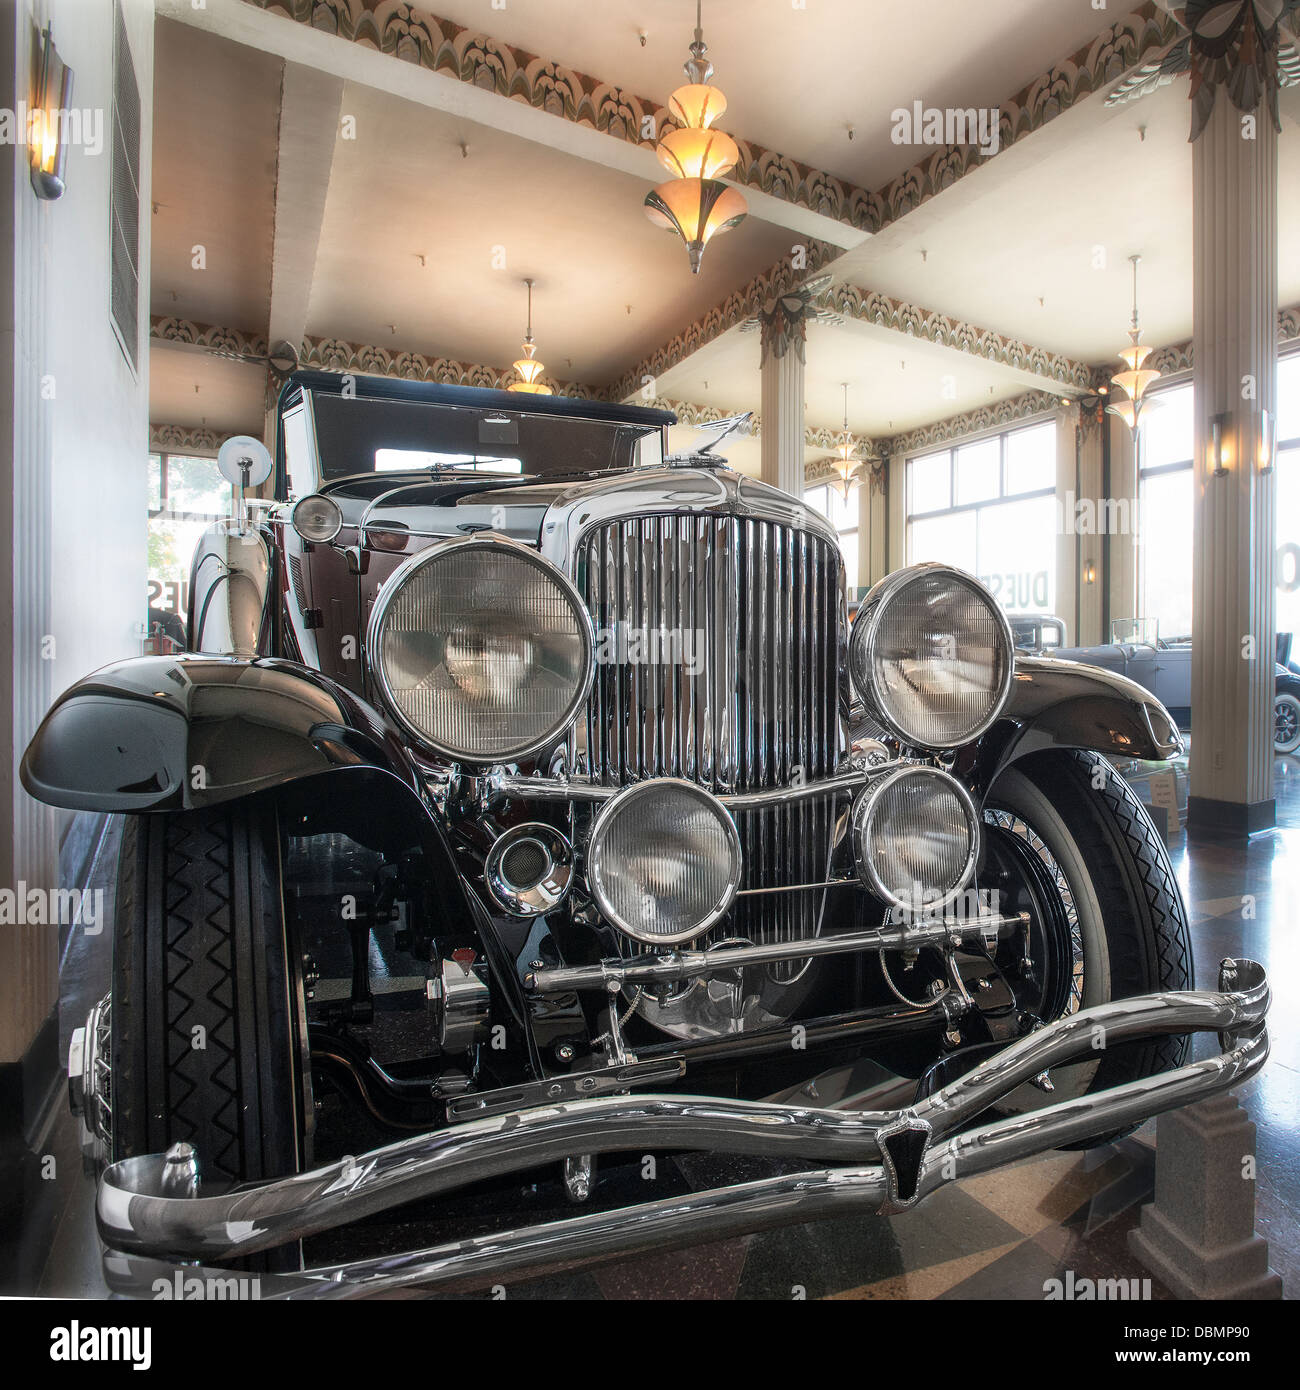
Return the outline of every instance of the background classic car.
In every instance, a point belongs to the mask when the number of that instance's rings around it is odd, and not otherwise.
[[[223,648],[119,663],[87,677],[57,701],[22,761],[24,785],[50,803],[126,813],[111,991],[74,1042],[73,1088],[101,1177],[100,1230],[117,1252],[299,1265],[300,1241],[417,1196],[549,1164],[574,1202],[592,1198],[595,1154],[665,1148],[877,1162],[849,1177],[796,1173],[562,1227],[568,1263],[827,1214],[844,1185],[874,1210],[906,1206],[968,1166],[1088,1141],[1253,1072],[1265,1044],[1238,1047],[1220,1068],[1179,1069],[1190,1030],[1260,1029],[1268,994],[1256,966],[1223,980],[1246,994],[1189,995],[1187,916],[1160,837],[1104,754],[1168,758],[1180,737],[1162,705],[1122,676],[1014,654],[1007,620],[975,579],[939,564],[896,571],[867,595],[850,636],[835,533],[800,501],[726,469],[710,451],[664,460],[665,412],[303,371],[282,391],[270,511],[204,539],[191,583],[190,645]],[[306,1273],[344,1291],[545,1266],[561,1229],[546,1224],[407,1257]],[[375,969],[410,1003],[398,1028],[377,1002]],[[965,1134],[992,1105],[1010,1127]],[[1098,1026],[1113,1040],[1100,1055],[1085,1044]],[[1046,1104],[1090,1093],[1086,1110]]]
[[[1192,646],[1190,638],[1161,639],[1155,622],[1127,619],[1112,622],[1112,642],[1093,647],[1055,647],[1052,654],[1063,659],[1082,662],[1121,674],[1155,694],[1184,729],[1192,728],[1191,689],[1191,666]],[[1275,665],[1274,749],[1278,754],[1294,754],[1300,750],[1300,670],[1291,660],[1292,633],[1279,634]]]

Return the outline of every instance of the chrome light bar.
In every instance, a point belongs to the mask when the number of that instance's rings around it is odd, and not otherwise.
[[[592,965],[531,970],[524,977],[525,988],[540,994],[588,990],[607,991],[627,985],[662,984],[704,977],[726,970],[813,957],[891,949],[909,949],[932,945],[951,945],[958,948],[970,940],[991,948],[1003,933],[1028,925],[1028,913],[946,918],[940,915],[893,927],[745,946],[721,946],[708,950],[679,951],[607,961]]]
[[[647,1096],[583,1100],[496,1116],[414,1138],[299,1175],[205,1197],[195,1182],[196,1157],[189,1145],[112,1164],[101,1180],[96,1209],[108,1278],[119,1291],[144,1294],[174,1270],[166,1261],[226,1260],[285,1244],[402,1203],[579,1154],[665,1148],[822,1159],[866,1166],[806,1171],[382,1257],[261,1279],[261,1297],[339,1298],[415,1285],[446,1290],[481,1287],[509,1276],[521,1278],[858,1211],[890,1213],[906,1209],[945,1183],[1118,1128],[1228,1090],[1257,1073],[1267,1060],[1269,990],[1263,966],[1248,960],[1224,960],[1217,991],[1155,993],[1081,1010],[1023,1038],[933,1095],[898,1111],[848,1112],[697,1097]],[[1214,1030],[1220,1034],[1221,1053],[1187,1066],[969,1130],[966,1124],[1039,1072],[1091,1053],[1098,1028],[1109,1046],[1147,1036]],[[185,1277],[205,1277],[203,1267],[187,1264]]]

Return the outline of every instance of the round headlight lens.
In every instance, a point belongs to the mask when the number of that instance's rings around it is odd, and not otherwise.
[[[295,505],[291,514],[291,522],[295,531],[304,541],[323,544],[332,541],[338,535],[343,523],[343,513],[334,499],[313,493],[301,499]]]
[[[587,695],[594,667],[591,622],[577,593],[560,572],[530,549],[509,540],[483,538],[441,542],[409,558],[384,585],[371,619],[367,650],[371,671],[394,714],[415,737],[449,758],[475,763],[508,762],[535,751],[569,728]]]
[[[742,863],[740,840],[732,817],[716,798],[694,784],[674,779],[655,779],[631,786],[608,802],[593,826],[587,857],[588,878],[595,900],[608,920],[634,940],[651,945],[671,945],[691,939],[710,927],[730,908],[739,885]]]
[[[1014,647],[1007,619],[986,589],[974,577],[947,566],[926,563],[887,577],[865,598],[850,638],[849,663],[856,689],[881,722],[905,743],[932,750],[952,748],[977,738],[996,719],[1008,696],[1014,669]]]
[[[917,914],[945,906],[966,886],[973,874],[978,848],[978,819],[971,797],[956,779],[939,769],[911,766],[886,775],[863,792],[854,808],[852,822],[858,872],[865,886],[885,901]]]

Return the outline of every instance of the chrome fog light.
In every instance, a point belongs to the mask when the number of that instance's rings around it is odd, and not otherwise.
[[[528,823],[512,827],[495,841],[486,858],[485,879],[493,899],[507,912],[524,918],[539,915],[557,906],[567,893],[572,877],[572,853],[567,837],[546,823]]]
[[[311,543],[324,544],[334,540],[341,530],[343,519],[341,508],[333,499],[319,494],[312,494],[298,500],[291,513],[291,524],[302,540]]]
[[[949,774],[935,768],[918,766],[899,769],[871,784],[859,797],[852,814],[853,843],[859,876],[867,889],[892,905],[918,915],[948,905],[971,880],[979,848],[979,821],[972,799],[962,784]]]
[[[743,859],[739,837],[732,816],[716,798],[692,783],[674,779],[656,779],[633,785],[608,802],[597,818],[588,846],[587,871],[592,892],[604,916],[631,938],[646,944],[670,945],[690,940],[710,927],[729,910],[739,886]]]

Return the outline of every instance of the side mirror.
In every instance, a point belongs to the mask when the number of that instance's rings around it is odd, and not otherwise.
[[[245,494],[248,488],[260,486],[270,477],[273,465],[269,451],[261,441],[251,436],[233,436],[225,441],[219,450],[217,462],[220,473],[237,490],[236,531],[241,536],[247,532],[247,508]]]

